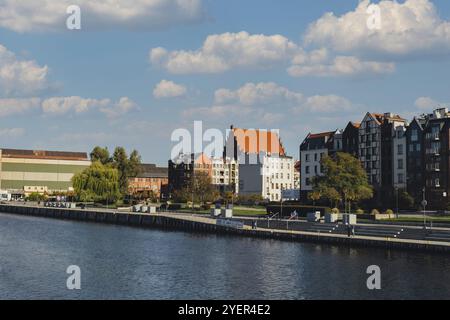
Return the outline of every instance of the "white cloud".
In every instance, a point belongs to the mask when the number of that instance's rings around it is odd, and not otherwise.
[[[275,35],[267,36],[262,34],[252,35],[244,31],[237,33],[227,33],[212,35],[208,36],[200,49],[193,51],[185,51],[183,50],[170,52],[163,48],[155,48],[150,51],[150,62],[155,66],[159,66],[174,74],[217,73],[221,73],[235,68],[244,67],[261,67],[266,68],[280,63],[284,63],[292,57],[293,57],[298,49],[297,45],[285,37],[280,35]]]
[[[57,115],[62,115],[70,113],[82,114],[92,110],[98,110],[111,118],[123,115],[129,112],[137,107],[133,101],[126,97],[122,97],[118,102],[114,102],[109,99],[89,99],[76,96],[69,97],[55,97],[47,99],[42,102],[42,109],[44,114]]]
[[[318,113],[343,112],[346,111],[350,111],[355,107],[348,99],[335,95],[316,95],[307,98],[304,104],[300,107],[300,111],[306,110],[311,112]]]
[[[42,109],[44,113],[48,114],[57,115],[66,114],[70,112],[73,112],[77,114],[84,113],[92,109],[106,107],[112,102],[108,99],[104,99],[100,100],[94,99],[87,99],[77,96],[72,96],[70,97],[54,97],[44,100],[42,104]]]
[[[81,9],[82,29],[113,28],[123,27],[132,29],[155,30],[180,24],[192,23],[203,19],[204,14],[201,0],[98,0],[94,1],[88,0],[60,0],[56,1],[46,0],[20,1],[14,0],[0,0],[0,26],[18,32],[33,32],[62,31],[66,30],[65,22],[68,16],[65,11],[69,5],[78,5]]]
[[[128,113],[138,108],[137,104],[129,98],[127,97],[122,97],[119,101],[111,105],[105,106],[100,107],[100,111],[107,115],[108,118],[114,118],[119,117]]]
[[[186,87],[182,85],[177,84],[171,81],[166,80],[162,80],[161,82],[157,84],[153,92],[154,97],[158,98],[159,99],[164,98],[168,98],[179,97],[185,95],[187,91]]]
[[[449,107],[450,103],[441,102],[437,101],[436,100],[429,97],[420,97],[415,101],[415,105],[419,110],[423,111],[430,112],[434,109],[441,107]]]
[[[47,80],[49,70],[47,66],[39,66],[35,61],[29,60],[21,60],[12,52],[2,45],[0,43],[0,93],[7,96],[21,96],[32,95],[45,90],[49,88],[48,78]]]
[[[6,139],[7,138],[15,138],[22,137],[25,133],[27,131],[23,128],[4,128],[0,129],[0,138]]]
[[[20,114],[24,114],[32,111],[39,108],[40,104],[40,98],[28,98],[26,99],[0,99],[0,117],[5,117]]]
[[[286,103],[299,104],[303,99],[303,94],[291,91],[284,87],[280,86],[273,82],[267,82],[265,83],[248,83],[234,91],[227,89],[220,89],[215,91],[215,103],[219,104],[230,103],[237,103],[248,106],[255,105],[255,104]]]
[[[450,22],[440,18],[433,3],[428,0],[407,0],[403,3],[383,0],[378,3],[381,15],[381,28],[372,30],[367,27],[367,21],[370,16],[366,11],[371,1],[365,0],[360,2],[354,11],[347,12],[341,16],[337,16],[332,13],[327,13],[310,25],[304,37],[306,45],[312,45],[329,48],[337,52],[341,52],[369,56],[383,56],[385,59],[410,55],[437,54],[450,54]]]
[[[281,122],[286,116],[290,112],[295,115],[302,114],[324,114],[348,112],[354,111],[356,106],[350,101],[343,97],[335,95],[321,95],[307,96],[300,92],[290,90],[273,82],[261,83],[248,83],[235,90],[223,88],[216,90],[213,105],[210,107],[202,107],[187,109],[182,112],[182,116],[187,118],[218,119],[228,120],[229,122],[242,120],[249,117],[257,123],[267,125]]]
[[[364,74],[380,74],[393,73],[396,68],[394,63],[390,63],[373,61],[362,61],[358,58],[353,56],[337,56],[332,59],[331,60],[327,54],[320,59],[314,58],[303,59],[300,62],[298,58],[294,59],[294,64],[288,69],[288,73],[293,77],[312,76],[326,77],[331,76],[352,76]]]

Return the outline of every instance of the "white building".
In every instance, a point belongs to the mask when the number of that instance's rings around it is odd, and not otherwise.
[[[314,134],[309,133],[300,146],[300,159],[301,167],[300,174],[301,196],[304,200],[308,192],[312,191],[313,187],[312,184],[314,177],[322,175],[321,159],[334,151],[334,140],[332,139],[336,131],[331,132],[326,132]]]
[[[248,195],[260,194],[263,199],[271,201],[281,201],[282,190],[294,188],[294,159],[286,155],[278,134],[277,132],[251,129],[238,129],[232,127],[227,140],[226,149],[226,153],[227,157],[234,157],[238,162],[239,170],[239,194]]]

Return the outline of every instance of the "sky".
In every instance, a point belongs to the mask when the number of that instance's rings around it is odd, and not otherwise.
[[[113,148],[118,145],[140,151],[144,162],[166,165],[176,141],[171,141],[172,134],[178,127],[193,131],[194,121],[202,121],[204,129],[217,128],[223,132],[232,125],[242,128],[278,129],[288,154],[298,159],[298,146],[309,132],[330,131],[345,127],[348,121],[360,121],[368,111],[377,113],[394,112],[409,120],[436,107],[450,105],[450,3],[445,0],[370,1],[294,0],[126,0],[61,0],[57,1],[39,0],[30,1],[0,0],[0,148],[40,149],[90,152],[95,145]],[[72,5],[79,5],[81,29],[68,29],[65,21],[73,15],[65,10]]]

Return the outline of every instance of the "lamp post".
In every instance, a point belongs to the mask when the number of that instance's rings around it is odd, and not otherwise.
[[[399,217],[399,190],[398,186],[395,187],[396,193],[396,214],[398,220]]]
[[[426,230],[426,217],[425,212],[427,204],[427,201],[425,197],[425,190],[426,192],[425,186],[422,191],[423,191],[423,202],[422,200],[423,211],[424,227]]]

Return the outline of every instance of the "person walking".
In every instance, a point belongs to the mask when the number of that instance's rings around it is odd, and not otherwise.
[[[348,237],[351,237],[351,227],[348,223],[347,228]]]

